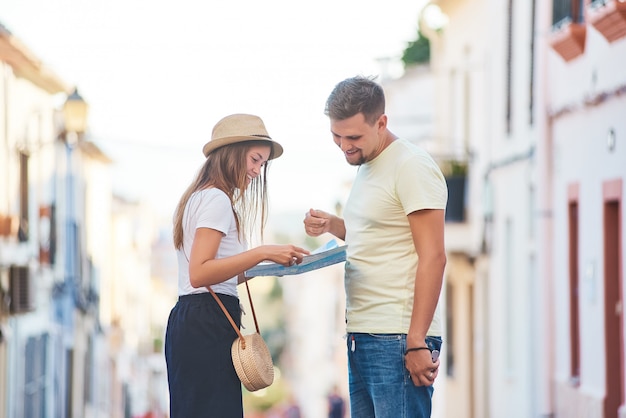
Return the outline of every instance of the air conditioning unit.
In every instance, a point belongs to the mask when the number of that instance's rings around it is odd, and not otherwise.
[[[31,278],[29,266],[23,266],[11,265],[9,269],[9,295],[10,299],[9,310],[9,314],[18,314],[28,312],[34,310],[33,301],[33,287],[31,283]]]

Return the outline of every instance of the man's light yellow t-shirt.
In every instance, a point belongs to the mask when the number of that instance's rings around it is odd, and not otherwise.
[[[445,209],[447,200],[447,186],[441,170],[428,153],[421,148],[402,139],[397,139],[373,160],[360,166],[344,211],[347,251],[345,270],[347,332],[399,334],[408,332],[412,311],[414,286],[418,260],[413,241],[407,215],[415,211],[425,209]],[[441,313],[438,307],[427,335],[434,336],[442,335]]]

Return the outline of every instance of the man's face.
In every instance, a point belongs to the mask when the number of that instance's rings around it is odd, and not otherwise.
[[[373,125],[367,123],[363,114],[359,113],[349,118],[342,120],[331,119],[331,132],[335,143],[343,152],[347,161],[351,165],[361,165],[375,158],[383,149],[384,135],[387,120],[385,115],[381,115]]]

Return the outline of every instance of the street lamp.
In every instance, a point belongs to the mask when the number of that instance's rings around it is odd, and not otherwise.
[[[81,274],[81,255],[79,247],[77,209],[76,205],[77,183],[76,172],[73,153],[74,149],[79,143],[81,136],[86,132],[87,124],[88,103],[78,94],[76,87],[67,98],[62,109],[63,120],[65,127],[64,137],[66,152],[66,179],[65,194],[66,198],[65,219],[65,284],[73,291],[77,285]]]
[[[83,256],[81,250],[80,229],[82,218],[82,205],[76,203],[82,200],[80,193],[83,189],[80,160],[75,160],[74,149],[80,151],[80,141],[87,129],[87,121],[88,105],[75,88],[64,102],[60,110],[63,128],[59,134],[59,145],[65,147],[65,169],[63,174],[65,185],[55,179],[55,185],[59,183],[62,194],[58,194],[55,188],[55,203],[58,209],[59,229],[63,231],[59,238],[59,256],[57,260],[62,263],[63,281],[55,284],[52,295],[54,300],[55,321],[60,325],[63,348],[77,355],[69,357],[63,357],[58,365],[60,376],[64,376],[56,389],[66,400],[79,399],[82,389],[73,384],[83,369],[81,359],[85,353],[83,347],[87,344],[78,344],[77,341],[84,340],[85,329],[81,313],[75,310],[83,308],[81,291],[82,271],[81,263]],[[62,401],[57,405],[61,415],[66,417],[76,404]],[[60,157],[57,161],[62,161]]]
[[[77,89],[75,88],[73,92],[67,98],[62,109],[66,133],[72,133],[77,136],[86,131],[87,123],[88,104],[79,94]]]

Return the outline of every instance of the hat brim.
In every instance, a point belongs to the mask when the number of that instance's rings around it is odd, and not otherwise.
[[[242,142],[253,141],[263,141],[268,143],[272,148],[272,155],[271,159],[277,158],[283,154],[283,147],[277,142],[273,140],[256,136],[229,136],[210,141],[203,148],[203,154],[207,157],[212,152],[218,148],[228,145]]]

